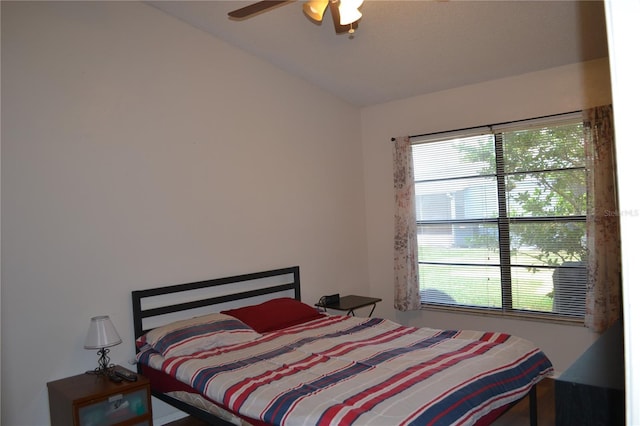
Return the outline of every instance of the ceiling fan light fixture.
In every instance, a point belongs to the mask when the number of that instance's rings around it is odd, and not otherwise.
[[[346,33],[353,34],[358,27],[358,23],[362,16],[358,8],[362,5],[364,0],[308,0],[303,2],[303,12],[306,17],[318,24],[322,24],[323,18],[329,8],[336,34],[342,34]],[[279,6],[289,3],[296,3],[291,0],[261,0],[227,13],[231,20],[243,20],[262,13]]]
[[[340,0],[340,3],[338,7],[339,11],[341,25],[348,25],[353,23],[357,21],[362,17],[362,13],[358,9],[362,4],[364,0]]]
[[[328,5],[329,0],[308,0],[303,6],[303,10],[306,15],[311,19],[317,22],[321,22],[326,9]]]

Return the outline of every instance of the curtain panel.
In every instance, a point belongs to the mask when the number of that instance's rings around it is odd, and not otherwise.
[[[393,162],[395,205],[394,250],[394,307],[400,311],[419,310],[421,305],[419,292],[418,269],[418,253],[415,196],[412,147],[408,136],[393,138]]]
[[[587,179],[587,249],[588,265],[586,289],[586,304],[585,325],[596,332],[603,332],[621,317],[621,261],[619,217],[617,198],[615,149],[612,105],[597,107],[584,111],[584,121]]]

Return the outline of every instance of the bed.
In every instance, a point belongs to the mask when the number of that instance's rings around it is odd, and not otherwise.
[[[299,266],[132,292],[133,314],[139,372],[151,380],[152,395],[210,424],[267,425],[339,424],[344,425],[484,425],[489,424],[516,402],[529,395],[532,425],[536,423],[535,385],[554,370],[544,352],[527,341],[505,333],[467,330],[441,330],[404,326],[382,318],[365,318],[328,314],[301,302]]]

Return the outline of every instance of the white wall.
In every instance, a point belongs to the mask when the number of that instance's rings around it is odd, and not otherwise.
[[[609,0],[605,4],[609,48],[611,64],[612,84],[616,138],[620,208],[623,287],[624,332],[625,336],[626,421],[627,425],[640,425],[640,406],[637,402],[640,398],[640,341],[636,331],[640,325],[640,310],[633,309],[640,299],[640,289],[637,284],[640,278],[640,266],[638,262],[640,251],[640,199],[637,188],[638,174],[637,102],[640,95],[640,81],[638,77],[640,69],[637,53],[637,41],[640,37],[640,28],[637,23],[640,18],[640,3],[634,0],[620,1]]]
[[[46,382],[95,368],[96,353],[82,349],[91,315],[110,315],[124,342],[112,349],[112,362],[125,363],[134,355],[130,294],[132,290],[300,264],[303,300],[311,303],[330,290],[367,294],[363,177],[358,110],[145,4],[127,2],[2,2],[2,426],[49,424]],[[154,403],[155,418],[171,414]]]
[[[572,111],[612,102],[607,60],[597,60],[488,82],[365,108],[362,112],[366,210],[370,287],[370,294],[384,299],[377,314],[408,324],[442,328],[492,329],[515,334],[533,341],[545,351],[555,365],[556,371],[563,371],[591,344],[596,336],[582,326],[561,326],[548,323],[429,311],[401,312],[393,310],[393,194],[391,137],[411,135],[450,130]]]

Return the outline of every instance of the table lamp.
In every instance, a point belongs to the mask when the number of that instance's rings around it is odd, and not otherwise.
[[[120,344],[122,341],[110,319],[109,316],[96,316],[91,319],[90,326],[85,340],[84,349],[98,349],[98,366],[94,371],[95,374],[108,375],[110,366],[110,360],[108,356],[109,350],[108,348]]]

